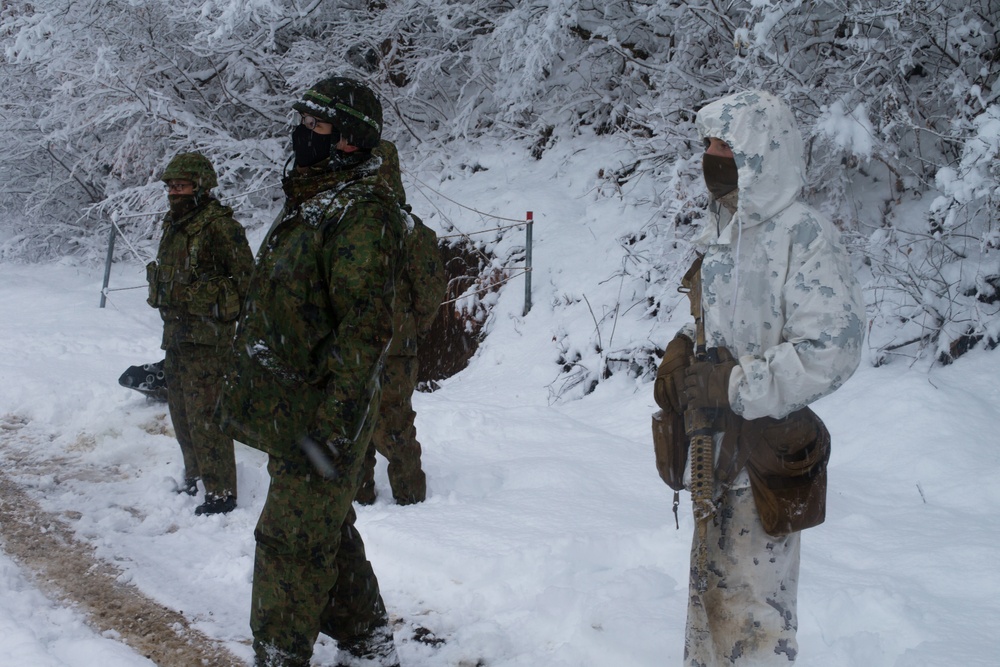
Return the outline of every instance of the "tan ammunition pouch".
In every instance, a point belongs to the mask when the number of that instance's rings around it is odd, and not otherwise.
[[[661,478],[673,491],[681,491],[684,487],[684,476],[688,454],[689,442],[685,432],[683,416],[670,409],[662,409],[652,414],[652,430],[656,467]]]
[[[818,525],[825,520],[827,478],[827,465],[831,450],[830,434],[821,420],[810,408],[803,408],[782,419],[763,418],[752,420],[743,420],[739,438],[740,448],[750,452],[746,465],[760,519],[766,532],[776,537]]]
[[[725,420],[724,433],[716,468],[716,479],[723,485],[729,485],[744,466],[748,473],[756,506],[764,529],[768,534],[778,537],[818,525],[825,520],[827,478],[826,470],[831,450],[830,435],[821,419],[810,408],[803,408],[782,419],[765,418],[745,420],[730,412]],[[675,491],[683,490],[689,443],[685,432],[683,416],[665,408],[652,415],[652,430],[657,471],[664,482]]]

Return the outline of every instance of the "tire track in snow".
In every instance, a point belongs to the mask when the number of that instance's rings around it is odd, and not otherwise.
[[[102,635],[117,638],[160,667],[190,667],[195,664],[210,667],[245,667],[246,663],[217,642],[190,626],[185,617],[145,596],[133,585],[120,582],[121,572],[112,565],[95,557],[91,547],[76,539],[71,529],[55,515],[44,510],[8,475],[0,470],[0,540],[6,553],[32,574],[36,584],[52,598],[76,608],[84,614],[89,625]],[[0,448],[5,450],[16,441],[25,422],[10,416],[0,417]]]

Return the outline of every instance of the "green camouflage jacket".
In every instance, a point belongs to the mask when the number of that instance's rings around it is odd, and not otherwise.
[[[404,223],[393,196],[378,177],[379,158],[375,157],[355,168],[337,171],[314,170],[307,175],[294,174],[285,180],[286,204],[260,249],[235,343],[236,367],[224,386],[223,422],[227,432],[244,443],[280,457],[297,457],[299,440],[308,435],[319,441],[356,441],[370,410],[385,350],[390,338],[392,303]]]
[[[164,323],[162,349],[188,343],[217,346],[228,344],[231,340],[253,266],[253,257],[242,226],[234,219],[232,209],[211,198],[206,203],[175,221],[169,212],[162,223],[162,237],[158,248],[157,259],[147,265],[147,278],[149,285],[148,303],[159,310]]]

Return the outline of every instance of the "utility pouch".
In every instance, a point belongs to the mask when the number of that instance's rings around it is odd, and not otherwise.
[[[216,318],[221,322],[230,322],[235,320],[239,317],[242,305],[240,296],[232,282],[229,278],[218,278],[219,284],[218,296],[216,302],[217,307]]]
[[[668,343],[658,369],[654,387],[654,400],[661,409],[652,415],[652,432],[657,470],[662,480],[676,492],[684,488],[683,480],[688,456],[689,440],[686,434],[683,414],[680,413],[679,395],[683,393],[682,381],[677,378],[683,378],[683,371],[690,365],[693,355],[693,344],[690,339],[682,335],[677,335]]]
[[[160,304],[158,285],[158,263],[154,260],[146,264],[146,277],[148,285],[148,290],[147,303],[152,307],[159,308]]]
[[[763,418],[744,421],[740,435],[751,454],[746,464],[756,505],[765,531],[772,536],[781,536],[818,525],[825,520],[827,476],[827,466],[831,449],[830,434],[821,420],[810,408],[804,408],[781,419]]]
[[[652,414],[652,430],[656,467],[660,477],[673,491],[681,491],[684,487],[684,477],[688,454],[689,442],[685,432],[683,416],[669,409],[662,409]]]
[[[239,296],[230,279],[226,277],[217,277],[196,282],[188,287],[186,291],[189,313],[196,316],[209,317],[221,322],[231,322],[239,316],[241,306]]]

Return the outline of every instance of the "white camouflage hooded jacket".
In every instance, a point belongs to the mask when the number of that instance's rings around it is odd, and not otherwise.
[[[728,348],[739,362],[730,376],[729,397],[733,410],[749,420],[766,416],[781,418],[835,390],[853,374],[860,362],[865,307],[848,256],[833,225],[824,215],[799,200],[805,169],[802,139],[789,108],[771,94],[748,90],[713,102],[699,111],[696,122],[701,138],[719,137],[732,147],[738,171],[738,207],[733,215],[713,201],[706,230],[696,241],[704,255],[701,273],[707,346]]]

